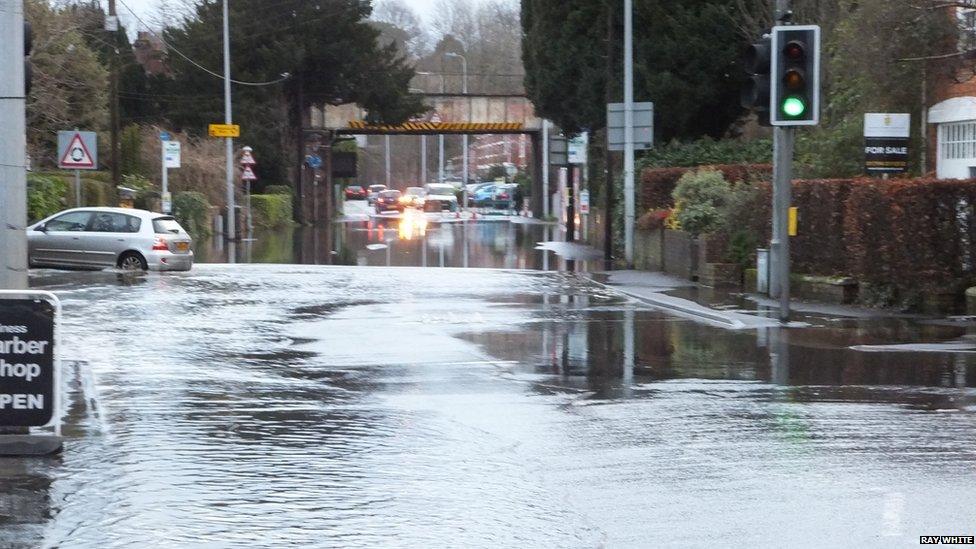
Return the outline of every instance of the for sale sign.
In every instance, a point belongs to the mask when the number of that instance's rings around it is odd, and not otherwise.
[[[868,174],[902,173],[908,171],[909,155],[910,115],[905,113],[866,113],[864,121],[865,153],[865,169]]]
[[[37,427],[51,424],[55,417],[56,401],[55,329],[56,305],[44,299],[0,299],[0,426],[19,427]]]

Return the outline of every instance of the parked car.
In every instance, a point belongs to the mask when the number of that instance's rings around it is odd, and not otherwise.
[[[186,271],[191,269],[193,262],[192,239],[172,216],[143,210],[120,208],[77,208],[61,212],[27,227],[29,264],[33,267],[48,267],[72,269],[102,269],[108,267],[116,267],[126,270]]]
[[[407,187],[403,195],[400,200],[404,206],[418,208],[423,206],[425,195],[425,190],[421,187]]]
[[[377,214],[390,210],[403,211],[404,207],[400,200],[402,193],[398,190],[383,190],[385,191],[380,191],[375,199],[375,210]]]
[[[497,184],[493,183],[486,184],[476,190],[471,200],[475,206],[482,207],[489,207],[493,201]]]
[[[375,184],[368,187],[367,201],[370,206],[375,202],[378,193],[387,189],[386,185],[379,184]]]
[[[360,186],[355,185],[346,187],[345,192],[345,198],[348,200],[358,199],[359,200],[363,200],[367,199],[367,191]]]
[[[452,184],[430,183],[425,186],[424,212],[450,211],[453,212],[458,210],[458,200],[456,194],[456,190]]]
[[[475,197],[478,191],[486,187],[495,185],[494,183],[488,182],[481,182],[483,183],[469,184],[467,187],[467,205],[471,206],[475,205]]]

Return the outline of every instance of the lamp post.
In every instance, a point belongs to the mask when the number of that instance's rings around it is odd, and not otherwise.
[[[466,209],[468,202],[467,190],[468,178],[468,156],[469,136],[464,133],[462,147],[463,151],[462,172],[462,209]],[[468,90],[468,75],[467,62],[464,55],[452,52],[446,52],[445,57],[460,59],[462,63],[462,71],[463,75],[462,86],[462,93],[467,96]]]

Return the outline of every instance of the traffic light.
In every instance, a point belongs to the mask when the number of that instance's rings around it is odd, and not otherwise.
[[[771,74],[772,88],[769,108],[771,124],[775,126],[790,126],[815,125],[819,123],[820,98],[820,27],[815,25],[805,26],[777,26],[772,29],[771,53]]]
[[[750,45],[746,50],[743,59],[743,67],[748,76],[742,88],[740,99],[741,107],[756,111],[761,125],[769,126],[770,88],[771,50],[771,40],[770,36],[764,36],[760,41]]]
[[[33,43],[32,28],[30,22],[24,22],[23,33],[24,31],[24,82],[25,86],[24,90],[25,96],[30,93],[32,78],[32,67],[29,59],[32,49]]]

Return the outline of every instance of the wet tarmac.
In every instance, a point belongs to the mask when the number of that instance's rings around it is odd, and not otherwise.
[[[200,265],[189,273],[129,277],[114,273],[34,272],[32,285],[57,292],[64,302],[64,357],[88,361],[66,372],[71,383],[64,455],[46,460],[0,459],[0,547],[892,547],[918,544],[918,535],[976,534],[976,356],[965,352],[862,350],[863,345],[967,340],[968,327],[908,319],[815,319],[802,329],[722,330],[651,309],[577,273],[506,270],[360,267],[309,265]],[[531,267],[546,259],[529,243],[513,253]],[[500,246],[496,256],[479,262],[507,261],[511,248]]]

